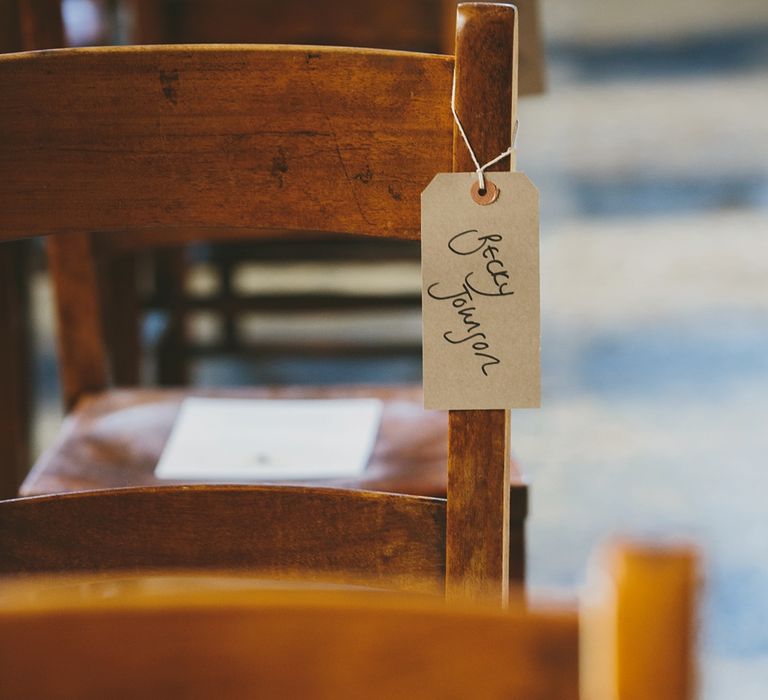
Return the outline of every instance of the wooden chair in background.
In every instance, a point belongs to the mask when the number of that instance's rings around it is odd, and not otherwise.
[[[131,18],[130,38],[137,43],[155,44],[176,43],[278,43],[360,47],[453,54],[455,46],[457,0],[390,0],[386,3],[373,0],[363,4],[350,0],[284,0],[278,3],[271,0],[122,0],[121,4]],[[517,6],[520,25],[519,35],[520,95],[540,94],[544,88],[544,61],[537,0],[518,0]]]
[[[449,104],[455,62],[458,108],[466,117],[465,128],[480,157],[501,152],[509,145],[515,102],[513,98],[515,11],[510,5],[461,5],[456,57],[338,49],[269,47],[191,47],[98,49],[0,56],[0,84],[6,99],[0,114],[0,129],[9,136],[0,147],[0,238],[53,233],[51,264],[57,288],[63,390],[71,412],[60,438],[34,469],[22,489],[27,494],[157,483],[152,474],[183,394],[148,390],[110,390],[100,312],[92,230],[109,234],[109,241],[140,240],[147,246],[197,239],[258,238],[261,229],[352,233],[404,239],[419,238],[419,194],[437,171],[471,169],[470,157],[454,130]],[[404,493],[430,493],[447,488],[446,565],[452,594],[504,594],[508,576],[523,578],[525,486],[509,474],[509,411],[451,411],[446,426],[444,414],[424,412],[413,389],[388,388],[380,393],[386,404],[382,427],[369,470],[358,482],[335,485]],[[282,148],[292,167],[280,188],[270,173],[272,158]],[[300,389],[252,391],[255,396],[298,396]],[[339,396],[339,390],[320,389],[303,394],[316,397]],[[368,169],[376,175],[367,183],[350,174]],[[477,104],[486,110],[473,117]]]
[[[351,590],[337,591],[266,587],[243,577],[146,576],[113,575],[101,580],[62,577],[0,581],[0,676],[5,698],[138,698],[162,696],[168,698],[431,698],[599,700],[690,700],[694,697],[693,663],[697,567],[695,553],[686,548],[659,548],[626,544],[613,547],[592,572],[593,583],[579,613],[567,606],[525,608],[517,598],[507,611]]]

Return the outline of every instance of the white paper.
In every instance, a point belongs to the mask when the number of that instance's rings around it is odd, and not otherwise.
[[[193,397],[184,400],[168,441],[155,471],[156,477],[164,479],[224,482],[275,481],[355,477],[365,470],[378,432],[382,410],[381,401],[374,399],[312,400],[273,400],[206,398]]]

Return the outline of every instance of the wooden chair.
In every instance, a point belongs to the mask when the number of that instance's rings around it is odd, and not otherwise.
[[[60,439],[35,467],[22,488],[25,494],[155,483],[152,471],[182,395],[144,390],[110,391],[98,300],[92,232],[108,233],[113,245],[130,236],[150,244],[187,241],[199,235],[214,240],[258,237],[261,230],[337,231],[414,240],[419,234],[419,194],[437,171],[471,169],[470,156],[454,131],[449,104],[455,62],[458,107],[479,158],[508,148],[514,116],[515,9],[505,5],[461,5],[456,57],[377,51],[273,47],[192,47],[88,49],[0,56],[0,84],[5,100],[0,119],[0,205],[0,239],[54,233],[52,271],[57,282],[62,385],[70,413]],[[367,476],[350,486],[404,493],[415,483],[447,487],[447,578],[470,592],[505,591],[510,548],[514,549],[512,576],[522,577],[525,486],[509,474],[509,411],[451,411],[446,435],[443,415],[422,411],[412,391],[381,391],[387,403],[378,443]],[[283,148],[291,168],[281,186],[271,174],[272,159]],[[352,176],[366,168],[374,174],[367,183]],[[336,391],[307,390],[308,396],[335,395]]]
[[[368,10],[346,0],[336,0],[332,23],[317,3],[299,0],[277,5],[259,0],[227,0],[211,4],[210,0],[133,1],[138,26],[137,37],[143,41],[178,41],[186,36],[196,41],[229,41],[264,38],[267,32],[282,43],[297,38],[305,41],[315,30],[324,41],[343,44],[361,41],[365,44],[420,45],[424,48],[454,50],[455,0],[386,1],[370,18]],[[378,447],[364,478],[334,484],[427,495],[446,496],[446,453],[443,417],[433,413],[430,419],[410,403],[420,399],[417,391],[378,389],[389,401]],[[135,280],[132,254],[169,241],[161,236],[123,236],[97,239],[92,243],[102,316],[101,331],[114,385],[135,385],[138,381],[137,299],[132,290]],[[157,483],[152,474],[160,449],[171,429],[182,394],[167,394],[162,409],[153,397],[151,409],[144,418],[153,422],[151,439],[141,445],[127,444],[123,436],[111,436],[117,452],[93,454],[88,441],[80,439],[76,444],[87,449],[68,453],[62,462],[42,471],[71,474],[73,478],[47,480],[27,479],[21,490],[26,495],[72,489]],[[293,231],[290,236],[304,239],[300,247],[291,240],[271,240],[268,231],[262,231],[258,252],[261,257],[295,255],[316,255],[325,248],[327,259],[382,257],[393,254],[381,248],[382,238],[338,238],[325,235],[307,251],[306,233]],[[159,258],[176,282],[170,285],[171,305],[178,311],[158,360],[159,368],[172,368],[161,383],[181,383],[185,380],[182,323],[185,300],[178,293],[184,286],[178,273],[184,267],[176,256]],[[524,95],[542,91],[541,50],[536,0],[522,0],[519,85]],[[517,464],[511,463],[511,574],[514,581],[524,578],[524,523],[527,512],[527,492]],[[420,306],[420,295],[402,298],[330,299],[307,298],[312,307],[324,304],[376,308],[407,304]],[[322,390],[285,389],[281,392],[265,391],[250,394],[258,396],[297,396],[334,397],[351,393],[346,387]],[[81,308],[81,290],[64,284],[58,286],[58,302],[64,317]],[[58,0],[33,0],[37,13],[28,12],[28,23],[38,21],[45,27]],[[412,245],[398,254],[418,254],[418,240],[389,239],[382,242]],[[56,242],[49,246],[49,257],[55,270],[62,248]],[[279,298],[251,300],[268,308],[282,308]],[[288,20],[309,16],[312,28]],[[98,472],[71,464],[93,465],[98,461]],[[465,167],[472,167],[468,154],[461,152]],[[134,410],[125,404],[119,410]],[[247,240],[252,255],[255,247]]]
[[[691,700],[694,694],[693,666],[696,559],[690,550],[625,545],[614,549],[597,572],[599,584],[591,589],[580,613],[566,605],[525,608],[518,599],[506,610],[351,590],[337,591],[266,587],[247,578],[154,575],[142,577],[113,575],[97,581],[65,577],[0,581],[0,675],[4,698],[173,698],[423,698],[602,700]]]

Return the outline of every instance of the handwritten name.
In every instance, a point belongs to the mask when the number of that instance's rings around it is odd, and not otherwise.
[[[490,234],[479,236],[477,229],[470,229],[455,235],[448,241],[448,248],[457,255],[468,256],[480,252],[486,261],[485,269],[497,291],[485,292],[471,287],[474,292],[487,296],[507,296],[515,293],[508,290],[510,276],[505,265],[498,256],[500,251],[498,247],[491,244],[501,242],[504,238],[498,234]],[[476,246],[467,250],[465,237],[472,235],[477,236],[475,241],[470,240],[470,246],[473,242]]]
[[[475,355],[483,360],[481,370],[484,376],[489,376],[488,368],[502,363],[500,359],[492,353],[490,342],[480,323],[476,317],[477,310],[475,295],[482,297],[501,297],[513,295],[514,291],[509,289],[510,276],[503,261],[499,258],[500,248],[493,243],[500,243],[504,238],[498,234],[479,235],[477,229],[470,229],[455,235],[448,241],[448,247],[455,255],[468,256],[480,253],[486,262],[485,269],[490,279],[490,287],[473,281],[474,272],[467,273],[460,290],[454,293],[438,293],[436,290],[440,283],[433,283],[427,289],[427,293],[430,298],[441,301],[449,301],[461,319],[463,335],[454,333],[451,329],[443,334],[444,341],[454,345],[469,343]]]

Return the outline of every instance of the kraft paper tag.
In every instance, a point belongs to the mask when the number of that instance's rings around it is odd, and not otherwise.
[[[493,172],[485,175],[499,190],[498,198],[492,204],[480,205],[471,198],[470,189],[478,180],[476,173],[443,173],[436,176],[422,194],[422,273],[424,406],[429,409],[493,409],[538,407],[540,403],[540,331],[538,191],[525,174],[517,172]]]

